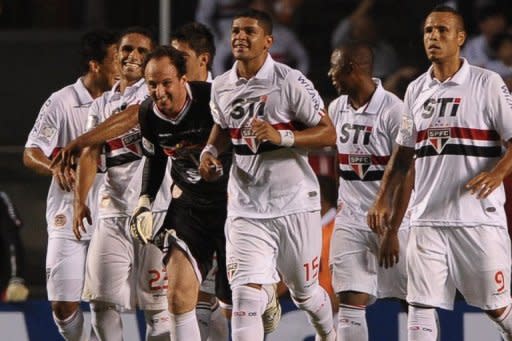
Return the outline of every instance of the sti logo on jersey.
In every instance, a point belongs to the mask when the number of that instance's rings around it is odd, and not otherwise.
[[[369,169],[371,165],[371,156],[369,155],[357,155],[351,154],[353,155],[349,155],[349,163],[352,168],[357,175],[358,175],[361,180],[364,179],[365,176]]]
[[[426,119],[431,117],[435,114],[437,114],[437,117],[444,117],[449,116],[454,117],[457,113],[462,100],[462,98],[458,97],[454,98],[449,97],[445,98],[430,98],[426,100],[423,104],[423,108],[424,110],[421,116]]]
[[[260,96],[251,98],[237,99],[233,101],[230,116],[234,119],[242,119],[248,117],[249,119],[244,123],[240,129],[241,136],[245,143],[250,149],[254,153],[256,154],[261,142],[257,140],[251,126],[252,119],[263,119],[264,115],[264,110],[267,99],[267,95]]]
[[[430,143],[434,148],[438,154],[442,152],[447,143],[450,139],[451,135],[451,129],[449,128],[429,128],[428,131],[428,140]]]

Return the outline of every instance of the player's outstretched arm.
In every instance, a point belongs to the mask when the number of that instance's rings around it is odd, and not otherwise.
[[[414,149],[412,148],[398,145],[394,150],[393,153],[384,173],[380,188],[373,205],[368,212],[367,221],[369,227],[375,232],[379,234],[383,234],[384,230],[390,226],[390,219],[392,212],[393,197],[397,190],[405,181],[408,173],[413,163]]]
[[[206,181],[216,181],[222,174],[222,164],[218,158],[218,155],[227,150],[231,143],[229,131],[228,129],[222,129],[218,124],[214,124],[210,133],[207,144],[201,153],[200,160],[199,171],[202,178]]]
[[[491,171],[486,171],[482,172],[472,179],[465,185],[466,189],[470,190],[471,194],[477,194],[477,199],[484,199],[497,188],[502,184],[504,178],[512,173],[512,139],[507,142],[507,149],[505,154]]]
[[[86,232],[86,228],[84,222],[85,218],[90,226],[92,223],[92,219],[90,211],[87,205],[87,200],[88,194],[95,180],[100,152],[100,146],[90,148],[88,147],[84,149],[79,160],[76,177],[76,182],[74,194],[73,231],[77,239],[80,240],[82,232]]]
[[[81,135],[66,145],[54,159],[51,163],[51,168],[60,167],[62,172],[73,165],[79,157],[81,152],[84,148],[102,144],[111,139],[121,135],[137,125],[138,121],[138,114],[139,104],[128,106],[125,110],[124,110],[108,118],[93,129]]]

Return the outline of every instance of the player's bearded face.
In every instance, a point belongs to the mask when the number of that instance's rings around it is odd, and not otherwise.
[[[258,57],[270,49],[272,42],[272,35],[267,35],[262,27],[258,25],[258,20],[251,18],[240,17],[234,20],[233,22],[231,34],[231,46],[234,58],[238,60],[250,60]]]
[[[166,56],[158,59],[153,59],[148,62],[145,71],[145,75],[146,81],[150,95],[160,111],[169,117],[174,118],[182,109],[186,101],[187,95],[185,76],[179,76],[177,69]]]
[[[152,50],[151,40],[146,36],[136,33],[131,33],[124,36],[121,40],[119,48],[119,56],[121,76],[130,81],[137,81],[142,78],[144,73],[143,66],[146,56]]]
[[[460,26],[455,15],[448,12],[433,12],[426,19],[424,27],[424,46],[428,59],[434,62],[440,62],[454,58],[458,58],[460,49],[465,39],[465,32],[461,30]]]

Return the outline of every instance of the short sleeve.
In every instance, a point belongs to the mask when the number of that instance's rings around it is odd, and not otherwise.
[[[217,101],[215,82],[212,84],[211,91],[211,95],[210,104],[211,114],[214,121],[217,124],[223,129],[227,129],[228,125],[223,116],[219,105]]]
[[[41,149],[44,154],[48,157],[50,157],[53,151],[57,146],[58,140],[58,136],[60,129],[60,123],[58,118],[60,105],[52,95],[43,105],[42,105],[34,125],[28,137],[25,147],[30,148],[35,147]]]
[[[413,148],[415,147],[417,132],[414,121],[413,112],[412,113],[413,103],[412,88],[410,85],[407,89],[404,100],[403,113],[402,111],[400,126],[396,140],[396,143],[403,146]]]
[[[507,87],[502,79],[498,74],[492,73],[489,81],[489,85],[487,91],[487,96],[489,114],[495,128],[498,132],[503,140],[507,141],[512,138],[512,97]]]
[[[323,115],[325,115],[324,104],[318,92],[314,87],[311,81],[304,76],[303,74],[296,70],[292,70],[287,74],[284,84],[284,96],[288,99],[289,109],[296,114],[294,120],[299,121],[309,127],[316,126],[320,121]]]

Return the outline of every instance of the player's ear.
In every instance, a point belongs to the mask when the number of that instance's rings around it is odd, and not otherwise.
[[[99,63],[95,60],[91,60],[88,62],[89,70],[94,73],[100,72],[99,71],[100,67],[100,63]]]
[[[466,39],[466,32],[464,31],[459,31],[457,34],[457,42],[459,47],[461,47],[464,43]]]
[[[273,43],[273,36],[271,35],[266,35],[265,38],[265,48],[266,50],[270,50],[271,47]]]
[[[206,52],[199,54],[199,58],[201,66],[205,66],[208,65],[208,64],[211,59],[211,57],[209,53]]]

